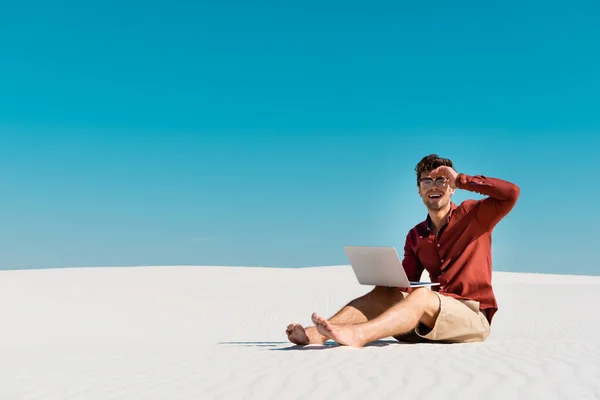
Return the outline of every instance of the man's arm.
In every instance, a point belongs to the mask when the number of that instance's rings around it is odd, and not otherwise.
[[[513,209],[520,195],[520,189],[516,184],[503,180],[479,175],[473,176],[462,173],[456,176],[455,185],[457,188],[477,193],[488,197],[480,201],[477,212],[478,220],[485,225],[492,228],[505,216]]]
[[[409,238],[410,236],[410,231],[408,235],[407,235],[404,247],[404,256],[402,262],[402,264],[409,281],[419,281],[424,270],[423,266],[421,264],[417,258],[410,244]]]

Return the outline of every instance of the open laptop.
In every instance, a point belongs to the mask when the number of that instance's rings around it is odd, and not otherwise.
[[[434,286],[440,284],[429,282],[413,282],[409,281],[395,248],[394,247],[372,246],[344,246],[344,249],[359,283],[365,285],[370,285],[402,288],[428,286]]]

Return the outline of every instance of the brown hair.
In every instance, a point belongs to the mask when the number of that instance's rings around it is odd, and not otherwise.
[[[447,166],[453,169],[453,162],[449,159],[440,157],[436,154],[430,154],[430,155],[423,157],[417,165],[416,164],[415,170],[417,177],[417,186],[420,178],[423,173],[428,173],[441,166]]]

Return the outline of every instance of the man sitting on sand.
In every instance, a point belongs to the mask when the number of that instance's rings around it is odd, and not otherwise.
[[[373,341],[392,336],[400,341],[417,342],[439,342],[452,343],[484,341],[489,335],[491,321],[498,308],[491,283],[492,273],[491,240],[493,227],[514,208],[520,193],[519,187],[513,183],[490,177],[459,174],[454,170],[452,161],[433,154],[423,158],[416,166],[418,192],[428,211],[426,219],[411,229],[406,237],[402,264],[410,281],[419,281],[423,271],[427,270],[432,281],[441,284],[432,288],[420,287],[415,289],[403,288],[376,287],[370,292],[351,301],[328,320],[315,312],[311,315],[314,326],[305,328],[298,324],[290,324],[286,331],[289,340],[297,345],[322,344],[329,338],[343,345],[361,347]],[[456,188],[488,196],[480,200],[466,200],[457,206],[450,200]]]

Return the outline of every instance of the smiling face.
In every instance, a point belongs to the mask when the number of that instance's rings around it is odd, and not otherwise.
[[[447,179],[443,177],[433,177],[428,173],[422,173],[419,180],[418,192],[428,210],[432,210],[435,211],[443,209],[449,205],[454,191],[455,190],[449,187]]]

